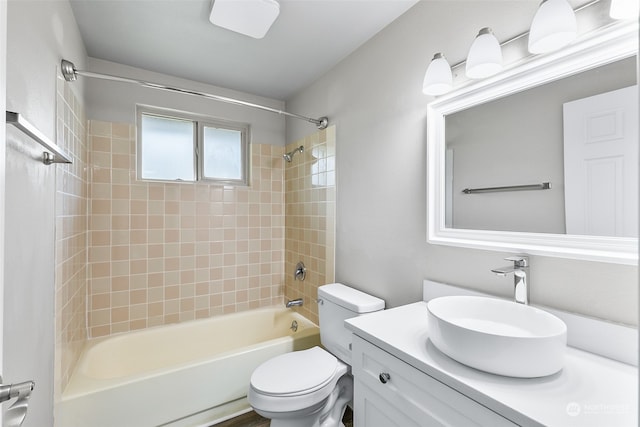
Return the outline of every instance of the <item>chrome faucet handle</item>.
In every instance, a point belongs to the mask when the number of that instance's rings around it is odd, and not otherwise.
[[[514,299],[516,303],[528,305],[529,301],[529,288],[528,281],[530,280],[529,273],[529,257],[524,255],[516,255],[505,258],[505,260],[514,262],[513,266],[509,266],[504,268],[491,269],[492,272],[500,276],[505,276],[508,274],[513,274],[514,278]]]
[[[525,267],[529,267],[529,257],[527,256],[521,255],[523,256],[518,255],[520,256],[512,256],[505,258],[505,260],[514,262],[514,267],[524,268]]]
[[[294,274],[294,280],[297,280],[304,281],[306,277],[306,273],[307,269],[302,261],[301,261],[297,263],[296,268]]]

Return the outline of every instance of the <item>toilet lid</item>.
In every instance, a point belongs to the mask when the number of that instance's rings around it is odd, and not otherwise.
[[[251,385],[257,391],[270,395],[299,394],[317,389],[324,385],[332,379],[338,366],[337,358],[319,347],[314,347],[307,350],[297,351],[281,355],[269,360],[258,367],[251,376]]]

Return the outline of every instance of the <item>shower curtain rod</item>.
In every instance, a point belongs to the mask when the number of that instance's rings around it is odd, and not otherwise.
[[[144,87],[155,89],[202,97],[222,102],[254,108],[306,121],[315,124],[320,131],[328,127],[328,117],[321,117],[316,119],[257,104],[236,99],[203,92],[169,86],[151,82],[123,77],[91,72],[87,71],[77,70],[72,62],[63,59],[61,62],[61,73],[67,82],[76,81],[78,76],[129,83],[134,83]]]

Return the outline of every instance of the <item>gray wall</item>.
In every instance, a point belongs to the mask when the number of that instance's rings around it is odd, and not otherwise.
[[[420,300],[422,280],[426,278],[506,296],[512,292],[512,279],[498,277],[489,272],[490,268],[506,265],[503,253],[426,244],[426,106],[433,98],[422,95],[421,88],[425,70],[434,52],[443,51],[452,64],[463,60],[478,30],[486,25],[492,27],[499,40],[505,40],[528,29],[538,2],[510,1],[421,1],[406,13],[317,81],[288,101],[286,106],[293,111],[317,111],[327,115],[337,127],[337,202],[336,279],[383,298],[391,307]],[[531,260],[531,299],[535,303],[628,324],[637,324],[637,267],[535,256]],[[309,132],[308,126],[287,120],[287,141],[294,141]]]
[[[285,145],[285,117],[271,112],[259,110],[188,95],[145,88],[138,85],[97,79],[86,79],[87,93],[87,115],[89,119],[114,122],[135,123],[135,104],[141,104],[190,112],[216,118],[251,124],[252,141],[261,144]],[[263,105],[280,110],[284,109],[284,102],[178,78],[137,68],[93,58],[88,58],[88,71],[126,77],[238,99],[244,101]]]
[[[38,160],[43,150],[17,129],[10,127],[7,131],[5,235],[5,266],[3,376],[6,383],[35,380],[36,385],[24,426],[53,426],[54,368],[54,230],[55,166],[45,166]],[[27,1],[13,0],[8,2],[7,33],[7,109],[21,113],[50,139],[56,141],[56,70],[61,57],[75,57],[77,66],[84,66],[85,53],[70,6],[67,1]],[[82,86],[78,84],[76,93],[81,93]]]

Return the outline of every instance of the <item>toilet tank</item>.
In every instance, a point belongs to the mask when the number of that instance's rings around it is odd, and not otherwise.
[[[352,339],[351,332],[344,327],[344,320],[384,309],[385,305],[384,300],[378,298],[339,283],[335,283],[322,286],[318,288],[318,307],[321,341],[322,345],[330,352],[344,362],[351,366],[351,347]]]

